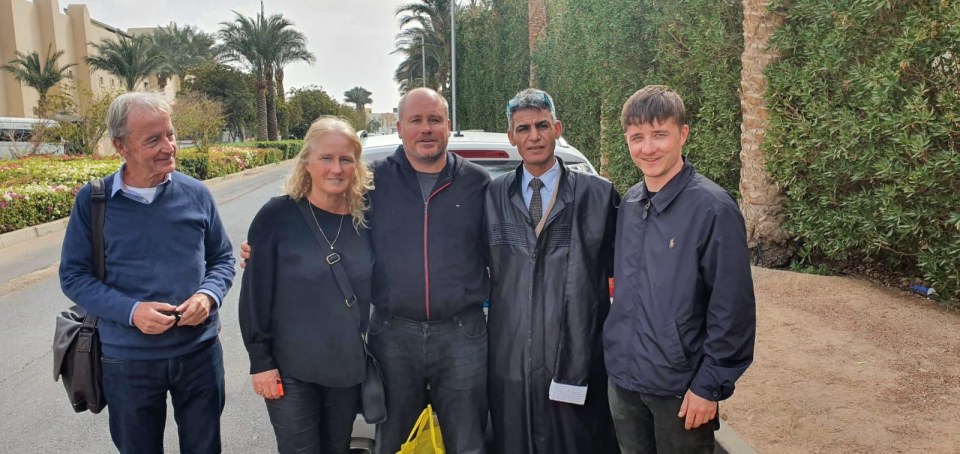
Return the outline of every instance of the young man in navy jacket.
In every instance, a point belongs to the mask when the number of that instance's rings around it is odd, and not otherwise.
[[[743,216],[731,194],[697,172],[681,152],[690,128],[685,123],[683,102],[676,93],[664,86],[648,86],[633,94],[624,105],[621,118],[630,155],[643,174],[643,180],[628,191],[618,210],[614,271],[616,285],[613,306],[604,326],[604,354],[610,382],[609,399],[620,447],[623,453],[713,453],[714,431],[718,426],[718,402],[733,395],[735,383],[752,362],[755,336],[755,303]]]

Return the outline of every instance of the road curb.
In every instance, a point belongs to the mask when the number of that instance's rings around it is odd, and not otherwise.
[[[717,448],[714,454],[758,454],[757,451],[735,433],[732,428],[721,420],[720,429],[715,433],[715,437]]]
[[[0,250],[14,245],[29,240],[65,230],[70,216],[46,223],[28,227],[18,230],[0,234]],[[292,160],[277,162],[231,174],[206,180],[203,180],[204,185],[211,187],[223,182],[257,174],[285,164]]]

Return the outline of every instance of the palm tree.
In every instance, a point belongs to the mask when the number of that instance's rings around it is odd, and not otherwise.
[[[316,59],[306,48],[306,38],[303,33],[292,28],[293,24],[277,13],[269,19],[269,28],[271,32],[267,56],[268,64],[266,75],[267,83],[268,133],[272,140],[279,140],[279,125],[277,119],[277,110],[276,106],[277,88],[276,82],[283,77],[277,73],[285,66],[295,61],[305,61],[312,63]]]
[[[85,60],[91,67],[108,72],[122,79],[128,92],[134,91],[139,81],[148,77],[160,68],[162,61],[147,37],[130,37],[119,35],[116,40],[104,39],[99,43],[92,46],[96,49],[96,56],[86,56]]]
[[[396,35],[396,49],[391,53],[403,55],[403,59],[395,71],[394,80],[399,84],[401,93],[405,93],[415,87],[426,86],[439,91],[441,87],[441,82],[439,78],[439,63],[447,58],[442,38],[428,24],[428,28],[407,28]],[[426,80],[424,80],[424,65],[426,70]]]
[[[450,0],[420,0],[419,2],[404,4],[397,8],[396,15],[400,16],[399,25],[404,31],[397,35],[396,48],[394,52],[403,54],[407,57],[401,65],[411,68],[416,64],[420,64],[421,51],[413,48],[420,45],[420,36],[424,36],[425,44],[430,47],[427,52],[428,59],[432,56],[435,62],[437,86],[432,86],[444,95],[448,90],[448,74],[450,70],[451,38],[450,34],[451,28],[450,14],[451,6]],[[405,84],[398,80],[403,85],[414,85],[409,82]],[[408,26],[411,31],[406,33]]]
[[[764,72],[767,66],[778,58],[778,53],[769,44],[771,36],[783,24],[783,18],[769,8],[770,0],[743,0],[744,51],[742,55],[741,98],[742,119],[741,131],[741,180],[739,186],[742,197],[740,204],[746,223],[748,244],[753,249],[762,266],[781,266],[786,264],[793,255],[789,234],[783,228],[784,213],[783,206],[785,198],[782,192],[772,179],[766,169],[766,158],[761,147],[768,124],[765,95],[766,83]]]
[[[276,89],[277,95],[281,101],[285,101],[285,92],[283,83],[284,77],[284,68],[291,63],[304,62],[311,64],[316,63],[316,58],[314,54],[306,49],[306,42],[305,38],[301,41],[297,41],[291,42],[286,46],[280,50],[274,62],[275,69]]]
[[[267,124],[266,89],[267,85],[265,76],[268,63],[264,56],[266,34],[262,14],[255,18],[247,17],[235,12],[236,17],[233,22],[222,22],[217,35],[221,43],[221,54],[225,60],[241,63],[254,75],[256,82],[257,130],[256,139],[260,141],[267,140],[268,136]]]
[[[346,102],[355,104],[357,112],[362,115],[364,114],[364,105],[373,103],[371,97],[372,93],[362,87],[356,86],[351,89],[343,93],[345,97],[344,101]]]
[[[182,83],[189,69],[195,67],[212,62],[215,56],[214,47],[215,41],[213,37],[195,27],[189,25],[181,27],[171,21],[169,25],[156,29],[150,37],[150,41],[155,48],[162,62],[157,75],[161,90],[166,86],[166,80],[176,74]]]
[[[42,63],[39,55],[36,51],[26,54],[15,52],[15,58],[2,66],[0,68],[10,73],[19,82],[35,89],[39,95],[37,114],[41,118],[45,116],[47,95],[50,89],[57,85],[65,76],[67,69],[76,65],[75,63],[59,66],[58,60],[65,52],[61,50],[52,53],[52,44],[48,46],[47,57]]]
[[[293,62],[301,60],[310,62],[316,58],[306,50],[306,38],[302,33],[292,28],[294,24],[279,14],[274,14],[268,17],[262,11],[254,18],[242,16],[237,12],[235,22],[223,22],[218,33],[224,58],[229,61],[239,62],[248,67],[257,79],[258,140],[277,139],[279,136],[277,128],[275,75],[277,68]]]

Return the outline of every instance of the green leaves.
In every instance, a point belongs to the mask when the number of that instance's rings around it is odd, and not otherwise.
[[[960,233],[955,212],[960,203],[960,156],[957,140],[960,129],[960,73],[952,56],[960,53],[960,9],[955,2],[917,2],[796,0],[783,8],[788,20],[775,39],[782,52],[782,59],[768,69],[771,127],[765,143],[769,170],[788,195],[786,228],[805,245],[800,252],[807,257],[870,259],[926,280],[942,295],[960,296]]]

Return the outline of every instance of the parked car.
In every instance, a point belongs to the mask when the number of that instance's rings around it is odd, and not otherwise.
[[[510,144],[506,134],[469,130],[451,134],[447,150],[482,166],[495,178],[504,173],[514,171],[521,162],[520,154],[514,146]],[[401,142],[399,135],[367,135],[362,130],[360,134],[363,147],[361,157],[369,163],[383,159],[395,153]],[[574,171],[596,174],[596,170],[582,153],[561,138],[557,143],[555,154],[563,160],[567,168]],[[351,443],[351,453],[372,453],[374,449],[375,429],[373,425],[367,424],[359,414],[355,420]],[[488,439],[490,434],[490,424],[488,423]]]
[[[451,135],[448,145],[448,150],[485,167],[493,179],[506,172],[515,170],[522,160],[516,148],[510,144],[506,134],[467,130]],[[363,146],[362,157],[368,162],[377,161],[393,154],[401,143],[398,135],[365,136],[361,135]],[[596,174],[596,170],[581,152],[560,137],[555,152],[564,162],[568,169],[581,172]]]

